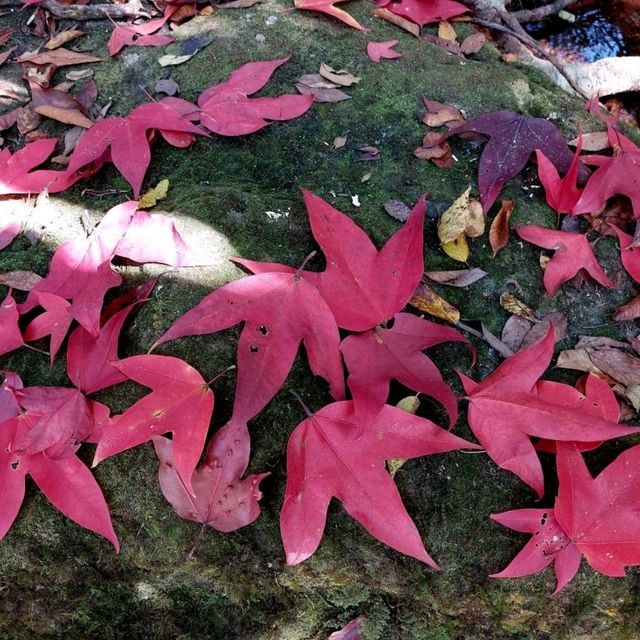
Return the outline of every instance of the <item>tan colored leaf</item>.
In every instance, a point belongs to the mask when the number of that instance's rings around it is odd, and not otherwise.
[[[321,63],[319,72],[322,77],[338,85],[347,87],[357,83],[362,79],[343,69],[339,70],[336,70],[329,66],[325,63]]]
[[[0,54],[0,66],[6,62],[6,61],[11,55],[15,50],[18,46],[15,46],[1,53]]]
[[[446,140],[438,146],[428,146],[433,142],[442,137],[440,133],[436,132],[429,132],[424,136],[423,143],[426,146],[415,149],[414,155],[420,159],[425,160],[429,160],[437,166],[441,168],[451,168],[453,165],[453,157],[451,148]]]
[[[625,395],[634,408],[636,412],[640,411],[640,384],[631,384],[626,388]]]
[[[490,244],[493,250],[493,259],[499,251],[507,245],[509,237],[509,221],[515,207],[515,202],[512,200],[503,200],[499,211],[492,223],[490,228],[489,237]]]
[[[555,312],[544,317],[541,321],[534,323],[530,330],[524,338],[519,348],[522,349],[532,346],[547,335],[550,325],[553,324],[554,330],[554,339],[557,344],[566,337],[567,323],[567,318],[563,313]]]
[[[74,70],[69,72],[65,74],[65,78],[70,81],[75,82],[92,77],[94,72],[90,69],[85,69],[81,70]]]
[[[26,107],[20,108],[17,116],[16,123],[19,132],[24,135],[38,128],[42,122],[42,116],[41,116],[28,106]]]
[[[617,322],[625,322],[640,317],[640,295],[637,295],[628,303],[619,307],[614,314],[613,319]]]
[[[603,336],[588,336],[582,335],[578,337],[578,341],[574,348],[589,348],[593,349],[604,348],[615,348],[630,352],[634,351],[632,344]]]
[[[520,349],[525,338],[530,331],[533,325],[530,321],[523,317],[518,315],[511,315],[508,319],[503,328],[501,336],[501,340],[505,344],[515,353]]]
[[[338,149],[343,148],[346,144],[347,140],[347,136],[337,136],[334,140],[332,144],[332,145],[334,149]]]
[[[391,23],[407,31],[416,37],[420,37],[420,26],[384,8],[376,8],[370,10],[370,13],[375,16]]]
[[[319,74],[307,74],[300,77],[295,86],[299,93],[306,95],[314,95],[315,102],[338,102],[344,100],[351,99],[348,95],[338,88],[336,84],[328,81]]]
[[[617,349],[598,349],[590,353],[590,359],[599,369],[615,380],[627,386],[631,384],[640,384],[640,359],[633,355]]]
[[[574,349],[561,351],[556,362],[556,367],[559,368],[569,369],[592,373],[596,374],[607,381],[615,382],[616,381],[599,369],[592,360],[587,349]]]
[[[35,273],[27,271],[18,270],[9,272],[0,273],[0,284],[22,291],[30,291],[36,284],[42,280],[42,277]]]
[[[59,48],[54,50],[40,53],[35,53],[31,52],[19,57],[18,62],[28,62],[39,65],[52,64],[58,67],[88,63],[101,62],[102,58],[88,55],[76,52],[63,48]]]
[[[401,222],[405,222],[409,216],[411,212],[410,208],[406,204],[401,201],[397,200],[390,200],[383,205],[386,212],[392,217],[397,220]]]
[[[469,237],[476,237],[480,235],[484,232],[485,224],[484,214],[480,203],[469,198],[471,187],[468,187],[466,191],[454,201],[450,207],[442,214],[438,221],[438,236],[442,245],[448,244],[459,238],[460,234],[464,234]]]
[[[448,21],[444,20],[439,22],[438,29],[438,37],[449,42],[453,43],[457,43],[457,36],[455,31],[451,24]]]
[[[603,132],[582,133],[582,147],[583,151],[598,151],[606,149],[610,147],[607,131],[601,131]],[[578,143],[578,138],[573,138],[568,144],[575,147]]]
[[[373,146],[363,146],[357,150],[359,154],[355,161],[376,161],[380,160],[380,153],[379,149]]]
[[[507,293],[502,293],[500,297],[500,305],[507,311],[512,314],[521,316],[527,318],[528,320],[535,321],[535,316],[533,310],[524,303],[511,294]]]
[[[59,90],[50,88],[42,88],[37,84],[32,82],[30,85],[32,96],[31,106],[35,112],[46,117],[68,124],[89,129],[94,123],[88,116],[87,110],[82,104],[69,94]]]
[[[83,31],[72,29],[61,32],[52,37],[44,46],[45,49],[50,50],[56,49],[67,43],[80,37],[87,34]]]
[[[466,37],[461,44],[461,50],[464,55],[470,55],[476,53],[481,50],[486,42],[486,37],[482,33],[478,32]]]
[[[139,209],[148,209],[156,205],[158,201],[166,199],[170,183],[168,179],[163,179],[153,188],[148,191],[139,199],[137,207]]]
[[[437,317],[455,324],[459,322],[460,318],[460,312],[432,289],[421,282],[416,289],[413,296],[409,302],[410,305],[432,316]]]
[[[229,9],[248,8],[253,6],[259,3],[264,2],[264,0],[234,0],[231,2],[227,2],[217,5],[216,8],[223,9]]]
[[[548,256],[541,253],[539,259],[539,264],[542,270],[544,270],[549,262],[551,258]]]
[[[487,275],[487,273],[478,268],[431,272],[425,272],[425,276],[431,280],[440,284],[457,287],[465,287],[470,285],[479,280]]]
[[[441,245],[444,252],[453,259],[460,262],[467,262],[469,255],[469,249],[466,236],[463,232],[458,238],[451,242],[445,243]]]
[[[464,123],[465,121],[464,117],[458,109],[452,106],[428,99],[423,96],[423,102],[427,110],[427,112],[423,118],[423,122],[428,126],[433,127],[438,127],[444,125],[450,128],[454,128]]]

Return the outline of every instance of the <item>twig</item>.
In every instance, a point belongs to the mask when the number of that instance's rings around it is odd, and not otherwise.
[[[542,6],[532,10],[523,10],[510,13],[519,23],[526,23],[538,21],[557,14],[576,2],[576,0],[557,0],[550,4]]]
[[[140,0],[129,0],[123,4],[68,5],[63,5],[55,0],[43,0],[39,6],[47,10],[55,17],[63,19],[88,20],[100,20],[105,18],[105,15],[111,18],[128,18],[151,17],[150,11],[145,8]]]
[[[534,49],[539,56],[543,57],[551,63],[565,79],[574,91],[584,98],[588,99],[589,97],[580,86],[576,83],[574,79],[566,70],[563,64],[550,54],[530,36],[524,32],[518,23],[519,30],[517,31],[509,27],[478,18],[473,18],[473,22],[487,28],[496,30],[510,35],[518,40],[522,43]]]

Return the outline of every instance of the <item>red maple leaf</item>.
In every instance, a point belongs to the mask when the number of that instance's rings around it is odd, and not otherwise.
[[[467,415],[469,424],[475,436],[498,466],[512,472],[536,491],[540,498],[544,492],[544,481],[542,468],[530,436],[559,441],[599,442],[640,431],[640,427],[628,427],[620,425],[566,403],[563,392],[558,394],[559,403],[541,396],[534,389],[540,377],[549,365],[554,349],[554,335],[552,326],[546,337],[531,347],[520,351],[506,360],[491,374],[480,383],[476,383],[459,372],[469,402]]]
[[[572,163],[563,178],[560,178],[558,171],[555,166],[546,156],[543,151],[537,149],[536,153],[538,164],[538,175],[545,189],[547,204],[557,212],[571,214],[582,193],[582,189],[578,188],[577,183],[582,145],[582,134],[580,133]]]
[[[615,232],[620,244],[620,252],[622,265],[629,275],[638,283],[640,283],[640,249],[634,245],[632,236],[624,232],[614,225],[609,223],[609,227]]]
[[[22,223],[19,219],[9,212],[2,212],[0,219],[0,251],[10,244],[20,232],[22,227]]]
[[[216,433],[209,445],[205,462],[196,469],[192,477],[193,496],[189,495],[188,491],[176,472],[172,441],[162,437],[154,437],[155,449],[160,461],[159,478],[162,493],[181,518],[201,523],[221,532],[229,532],[252,523],[260,514],[258,502],[262,496],[258,485],[268,473],[251,475],[241,480],[247,466],[249,457],[249,434],[245,423],[229,423]]]
[[[184,315],[155,343],[154,347],[170,340],[189,335],[198,335],[220,331],[241,322],[246,322],[238,343],[238,377],[232,421],[246,423],[268,403],[285,381],[294,360],[300,341],[304,342],[312,371],[329,382],[332,396],[337,399],[344,399],[344,377],[339,349],[339,333],[333,315],[316,288],[297,274],[279,273],[266,273],[238,279],[216,290],[207,296],[195,307]]]
[[[99,442],[95,454],[94,465],[109,457],[150,440],[155,436],[169,432],[173,432],[173,449],[176,471],[189,492],[193,494],[191,479],[203,449],[213,409],[214,395],[200,374],[185,362],[175,357],[155,355],[137,355],[113,363],[127,378],[151,388],[152,392],[134,404],[123,414],[115,417]]]
[[[423,251],[423,226],[426,207],[424,198],[420,199],[402,228],[392,236],[381,250],[377,250],[366,233],[348,217],[317,196],[303,189],[304,196],[313,235],[323,251],[327,265],[325,271],[319,273],[304,271],[302,276],[317,287],[333,313],[339,327],[355,331],[364,331],[388,320],[404,307],[412,296],[424,272]],[[255,273],[265,273],[273,271],[293,273],[293,268],[273,263],[262,263],[241,259],[234,260]]]
[[[335,18],[352,27],[361,31],[370,31],[364,27],[345,11],[334,6],[340,2],[344,2],[346,0],[294,0],[295,7],[299,9],[320,12]]]
[[[519,236],[526,241],[546,249],[555,250],[555,254],[547,264],[544,271],[543,281],[548,294],[553,295],[559,286],[573,277],[583,268],[591,277],[603,286],[612,288],[616,286],[606,275],[600,266],[585,235],[572,232],[558,231],[533,225],[527,225],[516,229]]]
[[[50,334],[50,360],[52,364],[74,318],[71,311],[71,305],[67,300],[49,292],[43,291],[35,294],[38,303],[44,310],[26,328],[23,336],[25,341],[34,341]]]
[[[162,17],[156,18],[140,24],[127,24],[126,26],[116,25],[110,37],[107,45],[110,56],[114,56],[125,46],[163,46],[175,41],[175,38],[161,35],[150,35],[160,29],[178,9],[178,6],[174,4],[167,4]]]
[[[478,182],[481,202],[486,214],[497,198],[506,182],[516,176],[526,165],[532,153],[536,150],[541,150],[557,169],[564,172],[568,171],[573,160],[573,155],[557,128],[553,123],[545,119],[528,117],[508,111],[498,111],[482,115],[446,133],[425,147],[437,146],[453,135],[472,133],[490,137],[480,157]]]
[[[16,517],[24,499],[26,475],[30,475],[55,507],[78,524],[103,536],[112,542],[118,551],[119,546],[103,494],[88,468],[74,455],[77,448],[73,440],[81,438],[87,431],[91,418],[85,411],[86,403],[77,390],[53,387],[37,387],[23,388],[20,378],[11,372],[4,372],[4,381],[0,389],[0,540],[6,534]]]
[[[108,152],[113,163],[133,189],[135,197],[139,195],[143,179],[150,162],[150,151],[147,132],[154,129],[163,129],[194,134],[204,134],[202,130],[185,117],[169,103],[161,99],[159,102],[144,104],[134,108],[127,117],[106,118],[96,123],[80,137],[69,162],[68,171],[72,173],[102,157]]]
[[[47,138],[29,143],[23,148],[17,151],[12,155],[7,148],[0,150],[0,195],[31,193],[38,193],[47,188],[50,193],[57,193],[63,191],[76,182],[82,176],[69,171],[35,170],[39,165],[44,163],[53,152],[57,143],[57,139]]]
[[[631,200],[635,218],[640,218],[640,149],[633,142],[617,131],[611,124],[607,123],[610,141],[614,139],[614,154],[610,157],[598,156],[600,165],[589,179],[579,200],[572,211],[574,215],[596,212],[605,204],[606,200],[615,195],[625,195]]]
[[[466,12],[470,9],[456,0],[377,0],[377,5],[385,8],[396,14],[406,18],[421,26],[429,23],[443,21]]]
[[[292,433],[287,448],[287,485],[280,520],[281,532],[288,564],[295,565],[310,557],[316,550],[323,535],[329,503],[333,497],[339,498],[346,510],[376,538],[395,549],[435,568],[439,568],[425,550],[415,525],[406,511],[394,482],[385,467],[385,460],[392,458],[406,459],[464,448],[478,449],[477,445],[468,442],[439,427],[430,421],[388,405],[384,406],[375,419],[363,424],[356,421],[352,400],[329,404],[302,422]]]
[[[375,42],[367,42],[367,54],[373,62],[378,62],[383,58],[388,59],[397,59],[403,55],[391,49],[398,44],[398,40],[389,40],[391,41]]]
[[[379,327],[366,332],[347,336],[340,345],[349,374],[347,382],[352,394],[357,422],[365,424],[375,417],[384,406],[389,392],[389,384],[392,377],[414,391],[423,393],[438,400],[448,412],[450,426],[454,426],[458,415],[456,398],[450,387],[444,382],[435,364],[423,353],[423,349],[448,341],[469,342],[454,329],[421,319],[409,313],[398,313],[394,318],[394,326],[390,329]]]
[[[313,95],[300,95],[286,94],[276,97],[250,98],[248,96],[260,90],[268,81],[275,70],[290,58],[286,57],[277,60],[248,63],[234,71],[228,80],[203,91],[198,98],[198,105],[201,109],[200,122],[203,127],[219,135],[238,136],[255,132],[269,124],[266,120],[289,120],[304,114],[310,107],[314,99]]]
[[[557,463],[559,484],[558,495],[553,509],[524,509],[491,515],[493,519],[513,529],[534,534],[531,539],[506,568],[491,577],[516,577],[533,574],[554,562],[557,584],[554,594],[562,590],[576,574],[583,555],[594,570],[611,577],[625,577],[625,566],[640,566],[640,511],[638,507],[638,493],[640,489],[640,446],[635,446],[623,452],[595,478],[591,476],[577,447],[572,443],[558,443]]]
[[[4,354],[18,348],[24,344],[18,323],[19,315],[16,304],[10,290],[0,305],[0,355]]]

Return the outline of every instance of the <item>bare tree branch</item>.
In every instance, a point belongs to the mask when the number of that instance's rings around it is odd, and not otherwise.
[[[526,23],[538,21],[557,14],[576,2],[576,0],[557,0],[554,2],[537,8],[532,10],[523,10],[510,13],[520,23]]]
[[[85,20],[104,19],[108,16],[115,19],[120,18],[129,18],[148,17],[152,14],[145,8],[140,0],[129,0],[124,4],[69,5],[63,5],[54,0],[44,0],[39,6],[47,10],[55,17],[63,19]]]

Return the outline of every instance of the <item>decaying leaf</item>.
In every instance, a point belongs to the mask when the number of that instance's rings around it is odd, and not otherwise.
[[[485,224],[484,214],[480,202],[470,199],[471,186],[466,191],[454,201],[452,205],[442,214],[438,221],[438,235],[441,245],[445,245],[456,241],[461,235],[465,235],[469,237],[478,237],[484,232]]]
[[[315,102],[338,102],[349,99],[351,97],[338,88],[338,85],[325,79],[319,74],[305,74],[299,78],[295,85],[298,92],[304,95],[313,95]]]
[[[17,270],[15,271],[0,273],[0,283],[11,288],[22,291],[30,291],[36,284],[42,280],[42,277],[35,273],[29,271]]]
[[[54,50],[40,53],[27,52],[20,57],[17,61],[21,63],[28,62],[37,65],[54,65],[57,67],[88,63],[102,62],[102,58],[72,51],[64,48],[59,48]]]
[[[480,51],[486,42],[486,38],[483,33],[477,32],[465,38],[462,42],[460,46],[461,51],[465,55],[471,55]]]
[[[375,16],[393,24],[403,29],[418,38],[420,37],[420,27],[416,24],[384,8],[378,7],[370,10],[370,13]]]
[[[426,133],[423,139],[423,146],[414,150],[414,155],[418,158],[424,160],[429,160],[437,166],[441,168],[451,168],[453,165],[453,157],[450,145],[445,141],[441,144],[433,144],[442,137],[438,132],[431,131]]]
[[[215,38],[210,34],[205,34],[198,36],[194,36],[185,40],[181,40],[168,45],[163,56],[158,59],[158,62],[162,67],[179,65],[187,61],[212,42]]]
[[[442,271],[425,272],[425,276],[431,280],[440,284],[457,287],[466,287],[481,279],[488,274],[482,270],[476,267],[469,269]]]
[[[509,237],[509,221],[515,207],[515,201],[511,200],[503,200],[501,204],[500,209],[493,221],[490,228],[489,237],[490,244],[493,250],[493,259],[499,251],[507,245]]]
[[[619,307],[614,314],[613,319],[617,322],[624,322],[636,319],[636,318],[640,317],[640,295],[637,295],[629,302]]]
[[[460,262],[467,262],[469,255],[469,248],[465,234],[461,233],[455,240],[442,244],[441,247],[446,254],[453,259]]]
[[[321,63],[319,73],[323,77],[336,85],[348,87],[360,82],[361,78],[355,76],[346,70],[343,69],[339,70],[334,69],[325,63]]]
[[[423,283],[420,283],[416,289],[413,296],[409,301],[410,305],[432,316],[445,320],[454,324],[458,323],[460,319],[460,312],[452,305],[439,295],[432,289]]]
[[[401,222],[405,222],[408,218],[411,212],[410,208],[405,204],[401,201],[397,200],[390,200],[384,204],[384,208],[387,213],[392,217],[397,220]]]
[[[151,208],[157,204],[157,202],[166,198],[170,184],[168,179],[163,179],[153,188],[142,195],[138,202],[138,209],[147,209]]]
[[[524,303],[511,294],[507,293],[502,293],[500,297],[500,305],[507,311],[512,314],[522,316],[532,321],[536,320],[533,310]]]
[[[461,112],[455,107],[432,100],[428,99],[423,96],[423,102],[427,110],[422,120],[427,126],[434,127],[446,126],[447,128],[452,129],[464,123],[465,119]]]

